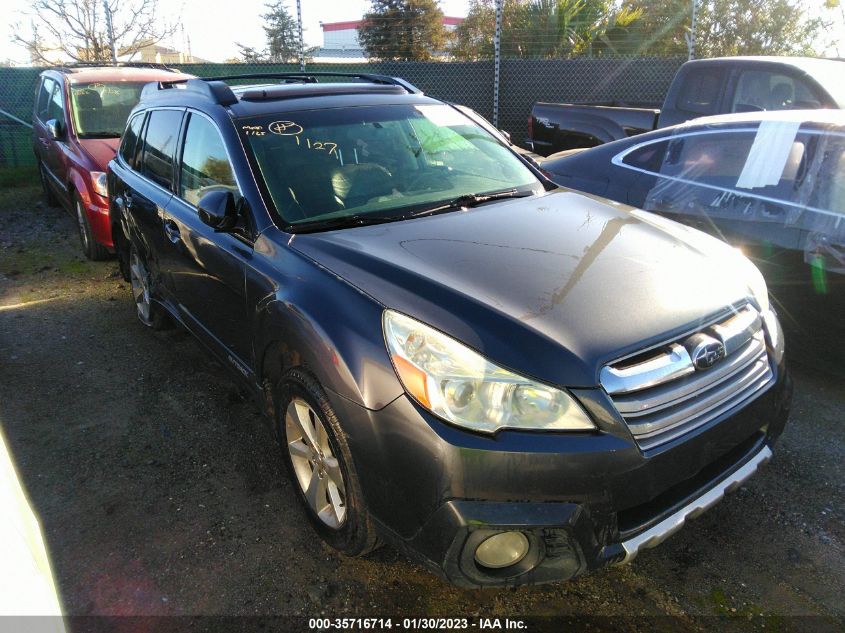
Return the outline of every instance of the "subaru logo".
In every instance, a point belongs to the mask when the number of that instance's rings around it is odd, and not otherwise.
[[[685,342],[685,346],[690,356],[692,362],[695,368],[701,370],[708,369],[714,365],[726,355],[726,350],[724,344],[716,338],[705,334],[699,333],[688,338]]]

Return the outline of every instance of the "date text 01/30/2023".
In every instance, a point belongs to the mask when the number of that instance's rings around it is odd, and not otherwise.
[[[360,630],[364,629],[379,630],[389,629],[416,630],[466,630],[470,629],[487,630],[524,630],[527,626],[523,620],[507,618],[480,618],[471,620],[467,618],[373,618],[310,618],[308,624],[310,630],[324,631],[331,630]]]

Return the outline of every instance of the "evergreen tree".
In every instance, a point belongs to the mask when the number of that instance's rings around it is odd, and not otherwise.
[[[803,0],[702,0],[696,32],[696,57],[712,57],[736,55],[814,55],[829,42],[819,41],[829,25],[822,16],[813,17]]]
[[[270,62],[281,63],[297,62],[299,58],[299,36],[297,20],[290,14],[283,0],[276,0],[276,2],[264,5],[268,12],[262,16],[265,22],[264,28],[268,44],[265,59]]]
[[[445,49],[449,33],[442,24],[443,14],[435,0],[372,0],[370,9],[358,30],[359,40],[368,58],[382,60],[430,60]]]

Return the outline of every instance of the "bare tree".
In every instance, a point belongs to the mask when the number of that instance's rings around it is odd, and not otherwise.
[[[166,25],[157,14],[159,0],[33,0],[28,15],[32,20],[33,27],[31,37],[25,36],[18,25],[11,40],[27,48],[34,63],[52,63],[57,54],[79,62],[107,62],[112,60],[110,37],[107,26],[106,9],[111,15],[115,47],[119,55],[132,57],[143,47],[156,43],[176,32],[177,23]]]

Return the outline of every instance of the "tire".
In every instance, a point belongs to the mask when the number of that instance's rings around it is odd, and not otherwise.
[[[59,207],[59,201],[49,184],[47,173],[43,163],[38,162],[39,177],[46,203],[49,207]]]
[[[151,282],[151,277],[145,261],[138,253],[134,245],[130,245],[129,254],[130,288],[136,307],[138,317],[143,325],[153,330],[159,330],[168,329],[172,323],[165,309],[152,299]]]
[[[73,197],[73,208],[83,253],[88,259],[96,261],[108,259],[110,255],[108,249],[97,242],[94,237],[81,198],[76,191]]]
[[[277,390],[278,396],[275,407],[277,427],[284,460],[294,484],[297,494],[314,529],[328,545],[348,556],[362,556],[379,547],[378,538],[364,500],[344,432],[323,390],[315,379],[302,370],[295,369],[288,372],[282,379]]]

